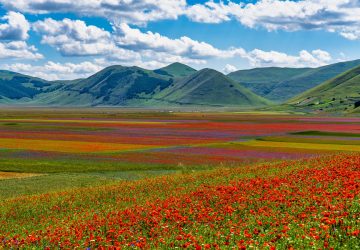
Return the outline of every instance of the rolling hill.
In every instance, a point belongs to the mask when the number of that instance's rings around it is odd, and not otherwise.
[[[348,70],[360,65],[360,60],[356,60],[354,61],[342,62],[317,68],[309,69],[269,68],[249,70],[244,72],[234,72],[229,75],[231,78],[242,83],[244,82],[244,86],[252,90],[256,93],[270,100],[276,101],[281,103],[314,87]]]
[[[179,78],[186,77],[196,72],[196,70],[186,65],[176,62],[177,63],[173,63],[165,67],[164,67],[153,71],[156,73],[162,75],[166,75],[172,77]]]
[[[160,91],[167,87],[173,82],[173,78],[167,75],[160,75],[151,70],[147,70],[137,67],[110,66],[91,76],[85,79],[82,79],[67,85],[60,89],[58,89],[52,93],[41,94],[37,96],[36,101],[41,104],[60,105],[89,106],[96,106],[100,105],[111,106],[126,106],[128,101],[128,100],[140,97],[150,97],[155,93]]]
[[[64,85],[60,81],[52,82],[46,81],[42,79],[21,74],[9,71],[1,70],[0,73],[0,103],[14,103],[22,101],[30,100],[40,93],[47,93],[55,90],[62,87]]]
[[[291,78],[297,75],[300,75],[312,69],[308,68],[288,68],[270,67],[265,68],[258,68],[246,70],[240,70],[227,74],[230,78],[241,83],[242,85],[251,90],[257,94],[261,96],[267,96],[278,84]]]
[[[170,104],[189,105],[223,106],[263,106],[269,104],[269,101],[255,94],[238,83],[219,72],[211,69],[203,69],[187,77],[175,82],[167,88],[153,96],[153,99],[157,101],[166,102]]]
[[[320,85],[312,89],[307,91],[288,101],[290,105],[297,108],[301,108],[310,110],[332,112],[352,112],[359,109],[360,105],[360,65],[332,79],[327,81]]]
[[[346,72],[353,66],[360,66],[360,60],[355,61],[339,63],[314,69],[306,68],[297,69],[289,68],[265,68],[237,71],[226,76],[218,71],[210,69],[204,69],[199,71],[178,62],[156,70],[149,70],[138,67],[110,66],[87,78],[70,81],[47,81],[42,79],[8,71],[0,71],[0,103],[8,105],[57,106],[103,106],[146,107],[190,106],[235,107],[260,107],[273,103],[266,98],[278,101],[293,98],[281,107],[297,108],[311,111],[320,110],[358,112],[360,107],[355,108],[358,103],[359,67]],[[325,79],[325,83],[320,85],[319,82]],[[294,98],[295,93],[299,95]]]

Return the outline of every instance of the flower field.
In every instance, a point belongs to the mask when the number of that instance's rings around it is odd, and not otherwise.
[[[188,248],[193,249],[358,249],[360,245],[360,118],[310,117],[268,114],[216,113],[155,113],[98,112],[72,111],[68,113],[38,111],[24,118],[20,111],[11,111],[0,117],[0,197],[2,201],[0,208],[0,249],[125,249],[129,248],[158,249]]]

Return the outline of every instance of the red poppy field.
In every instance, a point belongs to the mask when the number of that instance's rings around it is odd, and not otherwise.
[[[8,110],[0,115],[0,198],[2,202],[0,209],[0,249],[125,249],[129,248],[158,249],[186,248],[199,249],[358,249],[360,245],[360,118],[323,117],[277,114],[223,113],[191,113],[107,110],[65,110],[51,111],[34,109],[32,113],[19,110]]]

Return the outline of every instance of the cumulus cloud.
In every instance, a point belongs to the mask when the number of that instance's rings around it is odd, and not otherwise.
[[[247,27],[253,28],[262,27],[270,31],[277,30],[283,30],[290,31],[320,29],[330,32],[336,32],[347,39],[353,40],[360,39],[360,5],[358,0],[301,0],[297,1],[287,0],[260,0],[253,3],[246,1],[218,1],[210,0],[202,4],[189,5],[185,0],[162,0],[160,5],[159,0],[96,0],[84,1],[62,0],[0,0],[4,7],[7,9],[36,14],[53,13],[74,13],[80,16],[100,16],[106,18],[112,22],[121,23],[144,24],[153,21],[169,19],[176,19],[180,16],[187,16],[191,21],[206,23],[219,23],[231,20],[237,20],[242,24]]]
[[[1,43],[0,44],[0,59],[25,59],[36,60],[41,59],[44,57],[39,53],[38,53],[36,47],[27,45],[27,43],[23,41],[11,41],[13,42]]]
[[[57,80],[61,79],[64,80],[68,79],[69,80],[86,77],[102,69],[103,67],[92,62],[86,61],[78,64],[72,63],[65,63],[61,64],[56,62],[49,61],[42,65],[36,65],[20,63],[8,64],[2,65],[2,68],[8,70],[25,74],[42,78],[48,80]]]
[[[5,16],[0,19],[6,22],[4,23],[0,23],[0,40],[7,40],[11,41],[22,40],[26,40],[28,37],[28,32],[30,28],[30,24],[29,23],[26,19],[21,13],[10,11]]]
[[[137,51],[143,51],[147,50],[172,54],[175,55],[199,60],[213,57],[218,58],[228,58],[243,54],[245,50],[241,49],[231,48],[226,50],[222,50],[214,47],[208,43],[197,41],[185,36],[177,39],[171,39],[158,33],[154,33],[150,31],[144,33],[138,29],[132,28],[127,23],[122,23],[114,27],[116,32],[115,37],[116,44],[121,47]]]
[[[227,74],[231,73],[238,70],[239,69],[235,66],[230,64],[226,64],[223,70],[224,73]]]
[[[234,19],[238,20],[243,25],[251,28],[262,27],[269,31],[278,30],[294,31],[301,30],[309,30],[318,29],[325,30],[329,32],[336,32],[348,39],[355,40],[360,38],[360,4],[358,0],[310,0],[292,1],[288,0],[284,1],[280,0],[261,0],[254,3],[247,3],[241,2],[238,4],[231,1],[225,3],[221,1],[216,3],[213,0],[201,5],[188,6],[186,14],[192,20],[198,22],[217,23]]]
[[[116,46],[111,33],[103,29],[93,25],[87,25],[83,20],[73,20],[66,18],[62,20],[55,20],[51,18],[47,18],[47,19],[33,23],[33,29],[37,32],[42,35],[41,43],[47,44],[55,48],[64,56],[72,57],[73,56],[105,56],[110,60],[116,60],[121,62],[139,60],[141,55],[133,51],[124,49]]]
[[[67,18],[60,21],[48,18],[43,21],[38,21],[33,24],[33,29],[42,35],[42,43],[50,45],[56,48],[62,55],[69,56],[78,56],[95,55],[107,53],[110,37],[110,33],[98,27],[92,25],[88,26],[84,21],[78,20],[71,20]]]
[[[140,24],[146,23],[152,21],[167,19],[175,19],[184,12],[186,5],[186,0],[161,0],[161,4],[158,0],[89,0],[85,1],[63,0],[0,0],[0,1],[6,8],[35,14],[56,13],[75,13],[84,16],[101,16],[113,20],[117,20],[123,22],[128,22]]]
[[[285,67],[317,67],[325,65],[330,63],[332,59],[331,55],[327,52],[322,50],[314,50],[310,52],[304,50],[300,51],[298,55],[288,55],[288,54],[275,51],[265,51],[256,49],[247,53],[245,57],[249,61],[252,66],[257,67],[266,67],[270,66]]]
[[[218,3],[212,2],[214,1],[210,1],[203,4],[196,4],[188,7],[186,11],[186,15],[192,20],[197,22],[206,23],[220,23],[222,22],[231,20],[230,15],[230,14],[234,10],[231,10],[232,7],[241,8],[242,4],[237,5],[232,3],[228,4],[224,4],[223,2]]]

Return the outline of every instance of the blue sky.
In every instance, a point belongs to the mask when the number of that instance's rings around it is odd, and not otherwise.
[[[226,73],[239,69],[274,66],[285,67],[316,67],[340,61],[360,59],[360,3],[356,0],[260,0],[256,1],[184,0],[19,0],[0,0],[0,68],[38,76],[48,79],[70,79],[88,76],[105,67],[114,64],[135,65],[150,69],[159,68],[177,61],[187,64],[197,69],[210,67]]]

